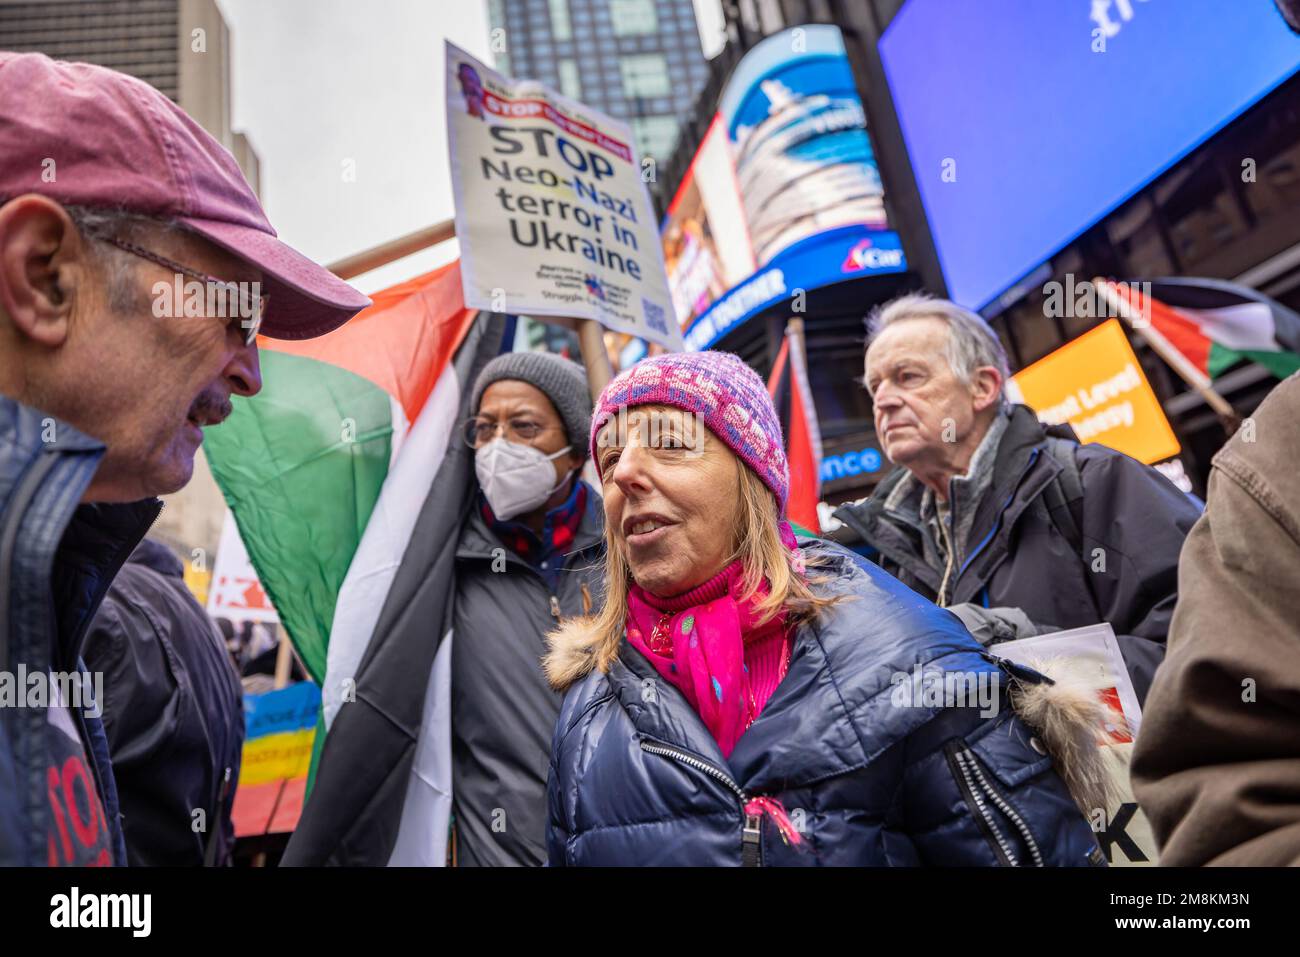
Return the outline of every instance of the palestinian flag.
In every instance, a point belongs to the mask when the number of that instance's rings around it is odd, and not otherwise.
[[[504,321],[464,307],[458,262],[372,296],[374,304],[335,332],[306,341],[259,340],[264,388],[252,399],[233,398],[234,412],[222,427],[205,435],[205,449],[255,570],[312,679],[321,685],[322,707],[310,793],[299,828],[317,832],[328,816],[327,838],[357,855],[347,863],[387,863],[393,848],[423,723],[425,696],[441,637],[438,615],[410,616],[417,584],[449,595],[456,534],[472,487],[472,456],[458,437],[473,376],[500,349]],[[434,582],[412,581],[430,573],[430,553],[446,558]],[[348,835],[353,825],[373,829],[364,842]],[[420,568],[408,568],[409,552],[419,552]]]
[[[1134,315],[1148,320],[1152,329],[1189,360],[1201,374],[1211,381],[1245,359],[1256,362],[1281,379],[1300,369],[1300,315],[1250,288],[1219,280],[1193,278],[1150,281],[1150,297],[1144,297],[1140,291],[1146,283],[1104,283],[1109,290],[1129,304]]]

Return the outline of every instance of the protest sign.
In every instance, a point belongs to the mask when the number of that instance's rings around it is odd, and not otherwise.
[[[208,594],[207,611],[214,618],[225,618],[238,625],[246,621],[274,624],[278,622],[278,615],[262,586],[251,563],[231,512],[226,510]]]
[[[1034,668],[1051,677],[1060,677],[1067,670],[1072,679],[1086,681],[1108,707],[1110,718],[1096,731],[1118,800],[1106,809],[1097,809],[1090,821],[1110,865],[1155,865],[1158,850],[1151,827],[1133,795],[1129,777],[1129,765],[1141,717],[1138,701],[1110,624],[1104,623],[997,644],[989,650],[997,655]]]
[[[1081,442],[1098,442],[1150,465],[1178,454],[1180,447],[1161,405],[1117,319],[1110,319],[1014,375],[1007,386],[1010,397],[1031,407],[1042,421],[1052,424],[1069,422]]]
[[[449,42],[446,47],[448,137],[466,307],[557,319],[571,325],[571,320],[594,320],[607,328],[679,350],[683,347],[665,275],[657,225],[629,126],[557,94],[538,82],[506,78]]]
[[[232,815],[236,837],[292,831],[297,823],[303,804],[321,700],[320,688],[309,680],[263,694],[244,694],[245,733],[239,779]]]

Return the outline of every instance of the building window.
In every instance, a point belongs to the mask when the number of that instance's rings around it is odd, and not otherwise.
[[[656,115],[633,118],[632,125],[640,154],[650,156],[660,162],[666,161],[670,157],[678,137],[679,129],[677,117],[670,115]]]
[[[630,98],[669,95],[671,88],[665,57],[660,54],[639,54],[623,57],[620,61],[624,94]]]
[[[1202,155],[1184,163],[1153,186],[1153,197],[1168,226],[1170,238],[1182,272],[1192,272],[1216,255],[1239,244],[1248,228],[1240,205],[1230,189],[1227,179],[1216,166],[1211,153],[1207,151]]]
[[[558,62],[558,72],[560,89],[563,94],[571,99],[580,100],[582,95],[578,69],[575,59],[563,59]]]
[[[549,0],[551,31],[553,37],[557,40],[566,40],[572,38],[572,30],[569,12],[568,0]]]
[[[609,0],[614,35],[619,37],[652,34],[658,33],[658,23],[653,0]]]
[[[1175,274],[1178,270],[1170,258],[1156,218],[1156,210],[1148,191],[1141,194],[1105,221],[1104,228],[1107,240],[1127,272],[1134,276],[1159,276]],[[1062,273],[1069,270],[1063,268],[1056,271]]]

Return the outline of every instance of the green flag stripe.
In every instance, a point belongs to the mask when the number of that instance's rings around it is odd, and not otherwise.
[[[234,411],[226,423],[205,435],[205,449],[215,477],[233,513],[251,562],[312,678],[319,684],[324,678],[328,642],[338,593],[389,468],[393,422],[389,395],[372,382],[344,369],[310,358],[268,351],[261,354],[264,389],[255,398],[232,397]]]
[[[1239,351],[1226,348],[1217,343],[1212,343],[1207,365],[1210,378],[1216,378],[1239,361],[1248,360],[1258,363],[1279,379],[1283,379],[1300,370],[1300,355],[1287,351],[1243,350]]]

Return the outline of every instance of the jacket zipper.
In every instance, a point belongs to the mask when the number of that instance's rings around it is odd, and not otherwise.
[[[1014,499],[1021,483],[1037,460],[1039,449],[1034,449],[1024,470],[999,510],[993,527],[966,558],[956,570],[955,580],[950,585],[955,593],[957,583],[976,558],[996,535],[1002,523],[1004,513]],[[924,582],[925,580],[921,570],[933,572],[924,562],[917,559],[913,553],[906,551],[886,551],[873,544],[879,554]],[[854,523],[848,523],[864,542],[871,542],[864,530],[867,526],[854,516]],[[943,588],[943,581],[936,589],[936,597]],[[907,526],[914,529],[919,527],[908,521]],[[936,600],[936,604],[947,607],[942,601]]]
[[[548,608],[556,623],[562,623],[563,619],[558,597],[551,593],[543,578],[535,569],[528,565],[507,549],[507,561],[516,564],[523,570],[531,574],[542,582],[548,593]],[[455,557],[467,559],[491,561],[493,556],[474,553],[467,553]],[[590,610],[591,600],[585,584],[581,585],[583,592],[584,614],[588,614]],[[586,549],[578,549],[569,553],[565,553],[564,559]],[[561,570],[567,572],[569,568]]]
[[[656,742],[652,743],[643,739],[639,743],[643,751],[676,760],[709,775],[729,788],[738,798],[744,823],[742,830],[742,863],[746,866],[761,866],[761,815],[747,813],[745,807],[751,799],[744,790],[727,774],[714,766],[687,752]]]
[[[9,619],[10,587],[12,572],[13,553],[17,537],[17,530],[36,491],[59,460],[56,455],[44,455],[36,462],[13,494],[8,511],[12,517],[0,533],[0,671],[9,671],[10,624]]]
[[[957,573],[958,581],[974,560],[992,540],[1000,528],[1006,511],[1013,500],[1022,482],[1034,465],[1038,457],[1039,449],[1034,449],[1028,463],[1000,508],[993,527],[990,531],[961,565]]]
[[[974,758],[969,750],[960,748],[954,744],[946,749],[959,787],[972,811],[984,826],[986,835],[992,838],[997,853],[1002,862],[1010,866],[1019,866],[1018,860],[1013,850],[1000,829],[967,763],[968,759],[973,762]]]
[[[210,823],[211,830],[207,835],[204,851],[204,867],[215,867],[217,845],[221,828],[221,816],[224,803],[229,793],[232,775],[232,766],[225,766],[222,778]]]
[[[1026,822],[1010,804],[987,779],[972,753],[966,749],[965,754],[969,758],[972,771],[981,788],[991,801],[1006,817],[1010,819],[1024,840],[1033,859],[1033,866],[1045,867],[1040,850]]]

